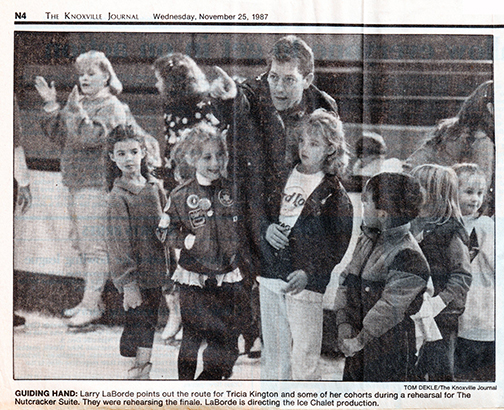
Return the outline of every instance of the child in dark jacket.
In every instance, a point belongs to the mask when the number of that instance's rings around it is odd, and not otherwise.
[[[457,334],[459,316],[464,312],[467,294],[472,280],[468,241],[468,236],[463,223],[458,198],[458,180],[454,170],[445,166],[427,164],[415,168],[412,173],[419,181],[425,191],[425,200],[419,216],[414,224],[413,229],[430,267],[433,286],[424,297],[420,316],[424,317],[432,315],[442,336],[441,340],[427,342],[421,350],[418,365],[419,376],[421,380],[438,381],[452,381],[454,377],[454,345]]]
[[[338,346],[346,357],[343,380],[352,381],[405,381],[414,379],[415,347],[414,323],[409,316],[419,310],[422,300],[422,294],[426,286],[429,274],[428,264],[418,244],[410,232],[410,223],[418,214],[422,200],[420,185],[410,176],[397,173],[381,173],[374,176],[368,181],[362,194],[363,212],[363,227],[351,261],[340,277],[340,286],[337,293]]]
[[[342,259],[347,249],[352,234],[353,210],[349,197],[338,179],[346,164],[347,155],[341,121],[335,114],[319,109],[312,113],[298,142],[300,162],[288,175],[284,175],[282,186],[277,186],[268,202],[269,220],[263,222],[265,239],[262,243],[262,270],[260,278],[260,300],[263,341],[261,378],[269,380],[308,380],[319,379],[318,362],[321,350],[323,309],[322,299],[333,269]]]
[[[229,377],[238,353],[237,348],[236,318],[237,302],[242,292],[242,275],[239,268],[239,255],[242,221],[237,193],[233,185],[226,180],[227,151],[224,135],[211,125],[200,123],[185,133],[172,152],[172,158],[176,159],[175,175],[182,183],[171,192],[168,213],[170,220],[167,235],[168,246],[181,250],[177,268],[171,278],[179,285],[183,333],[178,360],[179,379],[194,379],[197,363],[198,351],[204,339],[208,343],[203,355],[203,370],[197,379],[206,380],[217,380]]]

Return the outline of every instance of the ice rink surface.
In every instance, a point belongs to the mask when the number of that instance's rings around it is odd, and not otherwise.
[[[120,326],[97,325],[89,331],[71,332],[63,319],[32,313],[19,312],[26,318],[26,324],[21,328],[15,328],[13,336],[14,368],[14,379],[21,380],[61,379],[66,380],[101,380],[124,379],[127,372],[128,360],[119,356],[119,342],[122,330]],[[151,379],[168,379],[177,380],[177,359],[179,346],[166,344],[161,338],[161,332],[156,332],[153,349]],[[234,367],[230,380],[260,380],[260,359],[251,359],[241,354]],[[328,358],[323,356],[319,359],[322,380],[341,380],[343,371],[344,358]],[[196,374],[201,371],[201,348],[200,351],[199,367]],[[240,339],[240,348],[243,352],[243,340]],[[258,339],[253,350],[258,350]]]

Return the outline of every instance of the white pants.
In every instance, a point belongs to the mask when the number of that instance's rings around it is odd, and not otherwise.
[[[81,260],[83,272],[85,279],[85,288],[81,306],[90,309],[97,309],[101,303],[101,295],[109,274],[107,247],[106,241],[107,237],[107,194],[104,189],[94,188],[85,188],[83,189],[70,189],[69,204],[69,210],[72,223],[70,237],[73,242],[73,246],[79,253]]]
[[[321,351],[323,322],[323,307],[322,302],[323,294],[305,290],[296,295],[292,295],[273,291],[261,282],[260,291],[261,322],[263,339],[263,346],[261,354],[261,380],[316,380],[320,378],[318,366]]]

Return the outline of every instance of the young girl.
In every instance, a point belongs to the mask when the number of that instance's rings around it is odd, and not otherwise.
[[[495,381],[495,318],[494,314],[495,304],[494,224],[493,219],[480,214],[487,188],[487,183],[484,174],[476,164],[458,164],[453,167],[458,176],[459,182],[458,188],[459,202],[466,231],[469,236],[469,252],[471,260],[472,283],[468,293],[464,312],[459,318],[459,326],[455,352],[455,376],[457,380],[466,381]]]
[[[172,152],[175,146],[179,142],[184,131],[201,122],[206,122],[223,129],[223,124],[215,117],[216,107],[209,95],[210,86],[204,73],[192,58],[180,53],[171,53],[157,59],[152,66],[157,80],[156,85],[163,102],[164,136],[166,144],[164,154],[164,166],[155,172],[162,178],[165,190],[169,194],[177,185],[174,175],[176,157],[172,159]],[[175,337],[181,328],[181,322],[178,289],[174,288],[165,290],[165,296],[169,311],[169,317],[161,338],[167,341]],[[176,260],[175,255],[171,254],[172,261]]]
[[[412,229],[418,239],[423,252],[429,263],[433,285],[433,292],[427,292],[419,314],[423,317],[432,314],[443,338],[439,341],[427,342],[421,350],[418,363],[419,376],[423,381],[427,376],[429,381],[453,381],[453,364],[454,344],[458,326],[458,318],[464,310],[467,295],[471,282],[471,271],[468,247],[468,238],[463,225],[457,192],[457,177],[453,169],[438,165],[422,165],[414,169],[412,173],[419,181],[425,191],[425,200],[420,213]]]
[[[107,212],[106,198],[107,154],[106,139],[111,130],[121,124],[131,125],[137,134],[145,136],[152,147],[157,148],[157,142],[139,127],[125,104],[121,103],[116,96],[122,91],[122,85],[115,73],[110,62],[102,52],[90,51],[79,56],[75,63],[78,74],[79,85],[74,87],[65,106],[61,108],[57,101],[56,90],[53,83],[49,86],[43,77],[36,77],[35,86],[44,101],[45,118],[42,125],[45,133],[62,147],[61,166],[64,184],[69,190],[69,210],[72,226],[70,235],[80,256],[85,280],[85,289],[83,298],[79,305],[64,312],[65,316],[70,317],[69,325],[75,327],[84,326],[101,317],[103,308],[101,298],[101,294],[108,276],[108,267],[104,223]]]
[[[343,379],[347,381],[415,381],[415,345],[414,324],[409,316],[418,311],[422,302],[422,294],[426,287],[429,274],[429,268],[425,257],[410,231],[410,223],[418,214],[422,201],[420,184],[410,175],[386,172],[375,175],[368,181],[362,194],[363,214],[362,233],[359,238],[351,261],[340,276],[337,304],[338,344],[340,349],[346,356]]]
[[[227,152],[225,137],[214,127],[204,122],[187,131],[172,152],[172,157],[177,159],[175,174],[182,184],[171,192],[168,213],[170,220],[167,236],[168,245],[181,251],[178,265],[172,278],[179,285],[183,333],[178,360],[178,379],[194,379],[197,365],[198,350],[204,339],[208,343],[203,355],[203,370],[197,379],[204,380],[218,380],[229,376],[237,356],[236,311],[238,301],[242,296],[242,275],[238,267],[242,224],[236,190],[226,179]]]
[[[262,270],[260,278],[260,301],[263,341],[261,378],[267,380],[315,380],[319,378],[318,362],[321,351],[323,310],[322,299],[333,269],[340,261],[346,252],[352,233],[353,209],[349,198],[338,178],[346,164],[347,156],[341,120],[332,113],[319,109],[312,113],[298,143],[300,161],[289,174],[283,176],[284,185],[278,186],[273,196],[269,198],[268,221],[264,221],[264,240],[262,244]]]
[[[183,132],[201,122],[207,122],[217,127],[220,123],[214,114],[215,108],[209,96],[210,85],[205,75],[193,59],[186,55],[179,53],[172,53],[157,59],[152,66],[157,80],[156,87],[163,100],[164,136],[166,143],[164,155],[165,161],[165,167],[161,172],[164,182],[165,189],[169,192],[177,185],[173,173],[175,164],[170,158],[175,144],[179,142]]]
[[[123,307],[126,312],[125,324],[120,343],[120,351],[121,355],[132,359],[132,365],[128,372],[128,379],[148,379],[152,365],[150,361],[159,306],[162,295],[161,287],[169,283],[165,250],[163,245],[157,240],[156,231],[166,199],[162,186],[147,172],[145,161],[146,153],[143,138],[135,134],[131,126],[119,126],[110,133],[110,158],[122,175],[116,179],[109,197],[108,214],[108,241],[111,273],[115,286],[123,295]]]

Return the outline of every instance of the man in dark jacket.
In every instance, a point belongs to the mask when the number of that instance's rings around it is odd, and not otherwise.
[[[212,83],[212,95],[222,100],[233,99],[233,109],[228,111],[231,116],[227,121],[231,125],[230,152],[229,175],[237,179],[241,191],[245,198],[246,208],[245,213],[248,226],[247,232],[249,237],[252,267],[259,261],[260,226],[265,210],[265,201],[277,188],[282,182],[280,177],[299,160],[297,138],[304,122],[315,109],[324,108],[338,116],[337,105],[333,98],[313,85],[314,75],[314,57],[311,48],[301,39],[293,35],[289,35],[278,40],[273,46],[268,57],[268,70],[264,74],[238,85],[223,71],[219,69],[220,77]],[[257,272],[257,265],[251,273]]]
[[[266,220],[266,203],[276,190],[283,188],[282,175],[291,170],[299,159],[297,137],[302,128],[303,123],[313,111],[322,107],[338,116],[337,105],[333,98],[313,85],[314,75],[314,57],[311,49],[301,38],[291,35],[280,38],[273,46],[268,56],[268,70],[261,75],[237,85],[223,70],[218,68],[219,76],[211,85],[211,95],[216,99],[232,101],[232,104],[224,103],[222,113],[230,127],[228,138],[229,160],[228,171],[229,177],[235,180],[243,197],[246,236],[243,257],[244,262],[243,272],[249,272],[244,281],[252,287],[255,278],[261,271],[260,261],[261,237],[261,221]],[[257,306],[253,306],[252,310],[257,312]],[[251,338],[244,334],[246,341]]]

